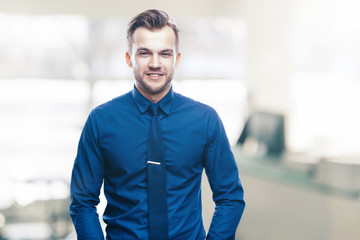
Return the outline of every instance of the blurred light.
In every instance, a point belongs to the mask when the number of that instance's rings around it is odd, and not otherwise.
[[[26,206],[31,204],[37,201],[43,201],[55,199],[66,199],[69,195],[69,187],[65,182],[56,180],[54,181],[39,180],[34,182],[22,183],[18,184],[15,195],[16,202],[21,206]]]
[[[49,224],[44,222],[45,223],[42,222],[38,223],[25,223],[7,224],[6,227],[7,239],[15,240],[34,239],[54,239],[52,238],[51,238],[52,230]]]
[[[35,184],[31,183],[26,183],[28,184],[22,184],[18,185],[15,191],[15,199],[17,203],[21,206],[26,206],[32,204],[36,199],[36,194]]]
[[[0,228],[4,227],[6,222],[5,216],[1,213],[0,214]]]
[[[34,173],[38,170],[37,167],[31,159],[28,160],[30,161],[26,161],[26,159],[20,159],[18,160],[13,162],[9,164],[9,176],[18,181],[25,181],[30,178],[33,177]]]
[[[68,197],[69,195],[69,188],[67,184],[62,181],[54,181],[50,183],[49,186],[51,193],[51,199],[64,199]]]
[[[0,177],[0,210],[9,208],[14,202],[13,186],[13,182],[8,179],[6,175],[2,172],[0,171],[1,176]]]

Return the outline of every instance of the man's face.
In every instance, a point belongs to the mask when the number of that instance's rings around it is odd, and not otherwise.
[[[175,69],[179,63],[181,54],[176,52],[176,39],[174,31],[168,26],[166,26],[159,30],[151,31],[143,27],[136,29],[133,35],[132,51],[126,53],[126,59],[128,66],[133,68],[135,79],[135,84],[138,90],[146,97],[150,99],[157,98],[158,100],[165,96],[171,87],[171,83]]]

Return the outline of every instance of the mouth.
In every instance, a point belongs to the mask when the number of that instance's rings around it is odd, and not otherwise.
[[[149,76],[148,77],[155,80],[161,78],[163,75],[164,77],[164,74],[160,72],[149,72],[145,74],[147,75],[145,76]]]

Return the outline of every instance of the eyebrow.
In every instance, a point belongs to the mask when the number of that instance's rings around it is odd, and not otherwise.
[[[136,52],[141,51],[152,51],[150,49],[143,47],[139,48],[138,48]],[[169,51],[173,52],[175,50],[172,48],[167,48],[159,51],[161,52],[165,52]]]
[[[142,50],[149,51],[149,49],[147,48],[139,48],[138,47],[137,52],[140,51],[144,51]]]
[[[167,51],[174,51],[174,49],[172,48],[166,48],[168,49],[163,49],[162,52]]]

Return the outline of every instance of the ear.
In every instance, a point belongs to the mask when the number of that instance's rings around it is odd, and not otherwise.
[[[176,61],[175,59],[176,63],[175,61],[175,67],[179,67],[178,66],[180,62],[181,57],[181,53],[179,51],[176,56]]]
[[[131,56],[128,50],[126,53],[126,57],[125,55],[126,59],[126,62],[129,67],[132,68],[132,65]]]

